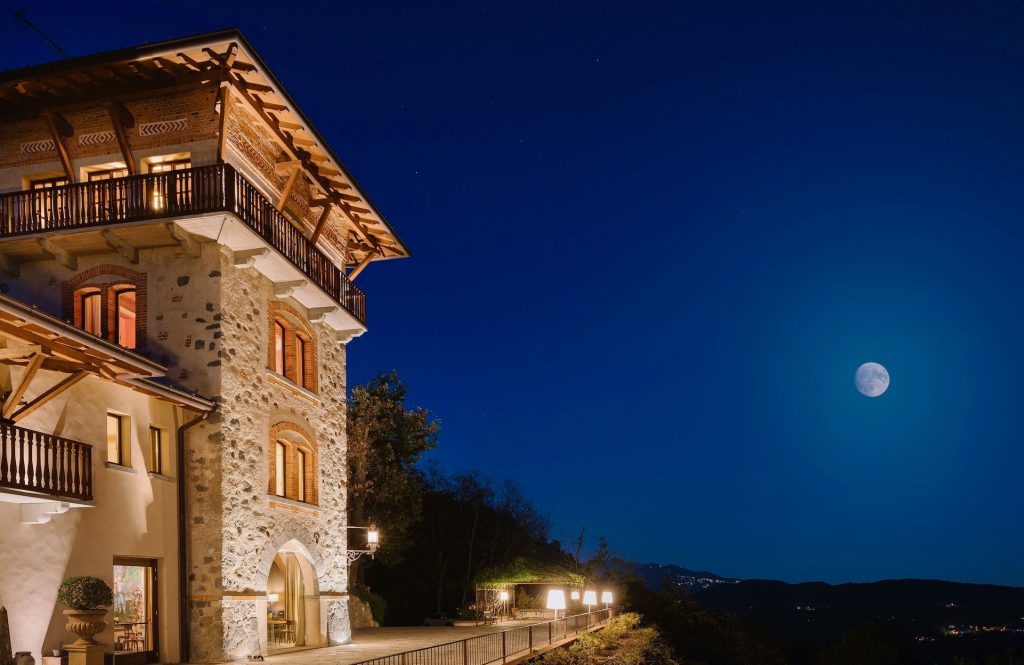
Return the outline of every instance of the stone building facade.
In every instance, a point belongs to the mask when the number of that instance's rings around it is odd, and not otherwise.
[[[244,38],[233,30],[22,70],[0,78],[0,295],[61,320],[71,340],[81,331],[110,364],[146,358],[145,376],[89,365],[98,381],[112,385],[85,398],[82,382],[33,415],[36,432],[56,435],[87,402],[82,445],[93,447],[91,482],[99,489],[127,469],[140,479],[113,499],[61,495],[62,487],[34,486],[23,473],[0,477],[0,528],[10,527],[23,545],[48,528],[59,553],[44,576],[46,592],[30,605],[16,600],[17,575],[0,573],[0,604],[11,606],[15,647],[40,654],[66,639],[50,589],[64,572],[107,578],[117,588],[125,575],[149,575],[142,587],[151,609],[137,621],[117,620],[128,611],[118,604],[113,625],[100,637],[119,658],[141,662],[222,662],[287,648],[342,644],[351,638],[346,576],[351,554],[365,543],[365,534],[350,530],[346,516],[346,356],[349,343],[367,329],[365,297],[352,281],[375,259],[405,257],[407,249]],[[28,524],[7,503],[59,504],[72,513],[115,522],[127,506],[151,504],[158,479],[159,513],[129,524],[118,538],[98,540],[73,517],[59,513],[42,526]],[[142,414],[130,423],[140,433],[121,449],[119,408],[142,391],[155,414],[172,409],[166,436]],[[18,357],[6,380],[11,410],[28,408],[47,385],[16,392],[32,356]],[[83,371],[43,349],[41,366],[59,373]],[[50,617],[45,631],[30,629],[24,615]],[[144,538],[158,525],[163,541]],[[0,300],[0,345],[5,328]],[[26,561],[8,560],[14,571]],[[106,410],[106,448],[101,425]]]

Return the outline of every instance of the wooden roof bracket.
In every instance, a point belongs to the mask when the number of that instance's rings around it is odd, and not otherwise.
[[[56,152],[68,179],[72,183],[77,181],[64,141],[64,139],[74,135],[74,129],[63,117],[52,111],[48,110],[44,112],[44,116],[51,134]]]
[[[130,175],[135,175],[138,171],[136,162],[130,148],[126,130],[135,126],[135,119],[125,106],[119,102],[106,102],[104,105],[110,118],[119,147]]]
[[[18,405],[21,399],[37,373],[46,357],[43,353],[37,352],[32,355],[29,363],[22,374],[18,383],[7,397],[3,404],[2,411],[2,415],[5,419],[10,418]]]
[[[347,275],[348,281],[353,282],[369,264],[374,255],[371,253],[367,253],[363,260]]]

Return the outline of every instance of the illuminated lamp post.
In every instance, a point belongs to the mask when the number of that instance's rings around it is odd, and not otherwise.
[[[499,592],[499,600],[502,606],[501,616],[507,616],[508,613],[507,608],[510,597],[508,590],[503,590]]]
[[[558,610],[566,610],[566,600],[564,591],[560,589],[552,589],[548,591],[547,604],[547,609],[555,610],[555,619],[558,619]]]
[[[611,591],[602,591],[601,601],[606,605],[606,609],[608,609],[610,605],[613,601],[613,595]]]

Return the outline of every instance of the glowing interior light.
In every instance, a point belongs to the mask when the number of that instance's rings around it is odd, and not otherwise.
[[[564,591],[560,589],[552,589],[548,591],[547,604],[547,609],[558,610],[562,610],[566,609],[566,600]]]
[[[278,593],[268,593],[267,596],[267,600],[271,603],[277,603],[280,597]]]

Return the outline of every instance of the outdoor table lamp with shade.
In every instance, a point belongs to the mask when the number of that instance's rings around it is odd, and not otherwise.
[[[507,609],[508,602],[510,598],[509,592],[506,590],[501,590],[498,597],[501,604],[501,615],[504,616],[508,614]]]
[[[566,610],[566,603],[565,594],[562,589],[552,589],[548,591],[547,604],[547,609],[555,610],[555,619],[558,619],[558,610]]]
[[[579,602],[580,598],[580,594],[579,590],[572,590],[570,594],[570,596],[571,600]]]
[[[613,601],[613,595],[611,591],[602,591],[601,601],[605,604],[607,609]]]
[[[588,605],[588,613],[592,611],[592,606],[597,604],[597,598],[596,591],[590,590],[584,591],[583,600],[583,604]]]

